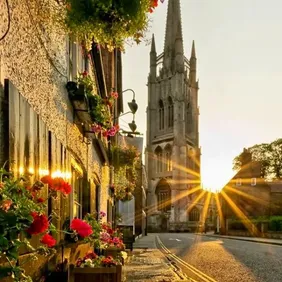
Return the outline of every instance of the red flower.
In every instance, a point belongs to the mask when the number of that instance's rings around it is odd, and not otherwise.
[[[65,182],[63,178],[59,177],[57,177],[53,179],[49,176],[46,176],[41,179],[41,180],[44,184],[45,183],[49,185],[49,189],[54,191],[58,191],[66,195],[70,194],[71,190],[71,187],[69,183]]]
[[[113,97],[115,99],[117,99],[119,95],[118,96],[118,92],[113,92],[111,93],[111,97]]]
[[[91,251],[89,251],[84,258],[84,260],[87,259],[96,259],[97,258],[97,254]]]
[[[93,125],[92,127],[92,131],[96,133],[100,133],[102,129],[101,125]]]
[[[65,182],[63,183],[62,184],[60,188],[60,191],[65,195],[67,195],[71,193],[71,185],[69,183]]]
[[[39,234],[44,232],[48,229],[49,225],[48,219],[46,215],[42,214],[41,216],[40,214],[36,212],[32,212],[31,214],[33,218],[33,221],[29,228],[27,230],[28,233],[32,235],[33,234]]]
[[[42,198],[38,198],[37,201],[37,203],[43,203],[44,201],[44,199]]]
[[[111,236],[114,232],[113,229],[109,228],[108,227],[107,231]]]
[[[80,219],[73,219],[71,223],[70,228],[78,233],[79,236],[83,238],[87,237],[93,233],[91,226],[84,221]]]
[[[46,233],[41,239],[40,242],[46,245],[50,248],[56,245],[56,240],[50,235]]]
[[[85,77],[89,74],[87,73],[89,72],[85,71],[82,73],[83,77]]]
[[[41,182],[45,184],[48,184],[51,189],[53,182],[53,181],[51,177],[52,176],[46,175],[48,176],[45,176],[41,178]]]

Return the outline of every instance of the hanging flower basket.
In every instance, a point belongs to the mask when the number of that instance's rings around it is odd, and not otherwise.
[[[64,21],[67,30],[82,42],[85,42],[86,47],[90,48],[92,41],[92,37],[98,43],[106,47],[110,50],[114,48],[123,48],[125,40],[132,38],[135,42],[139,43],[144,36],[148,27],[149,17],[149,13],[152,13],[155,8],[158,4],[158,0],[98,0],[94,1],[88,0],[81,1],[73,0],[67,0],[65,7],[66,15]]]

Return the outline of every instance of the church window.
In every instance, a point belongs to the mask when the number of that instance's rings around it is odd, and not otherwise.
[[[174,115],[174,111],[173,102],[171,97],[169,97],[168,100],[168,127],[173,127]]]
[[[172,150],[170,145],[167,145],[165,149],[165,161],[166,171],[172,171]]]
[[[159,103],[159,130],[163,130],[164,128],[164,105],[162,100],[160,100]]]
[[[190,211],[189,216],[189,221],[199,221],[200,218],[200,214],[198,208],[195,207]]]
[[[158,173],[162,172],[163,157],[163,153],[161,147],[157,147],[156,151],[155,149],[156,163],[156,172]]]
[[[156,188],[157,204],[158,210],[161,211],[166,212],[171,209],[171,191],[170,187],[166,181],[167,180],[161,180],[157,186]]]

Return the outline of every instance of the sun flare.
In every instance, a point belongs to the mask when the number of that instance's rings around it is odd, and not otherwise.
[[[215,193],[216,192],[220,192],[227,183],[228,181],[229,180],[223,177],[219,174],[215,174],[211,173],[212,174],[204,174],[202,178],[202,186],[204,190],[210,191]]]

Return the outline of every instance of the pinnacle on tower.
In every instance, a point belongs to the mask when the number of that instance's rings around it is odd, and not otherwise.
[[[182,28],[181,19],[180,4],[180,0],[169,0],[168,5],[167,15],[166,28],[165,42],[164,49],[164,66],[167,70],[171,70],[173,72],[182,67],[182,64],[184,67],[184,58],[183,45]],[[176,59],[177,56],[177,61]]]
[[[192,45],[190,61],[190,68],[189,77],[190,85],[195,87],[198,88],[197,83],[197,61],[196,54],[195,43],[193,39]]]
[[[196,58],[195,44],[195,42],[193,39],[192,44],[191,57],[192,58]]]
[[[152,35],[151,48],[151,53],[156,53],[156,49],[155,42],[154,34]]]
[[[155,43],[154,34],[152,36],[151,48],[150,57],[150,76],[151,80],[155,80],[156,78],[157,61],[157,56]]]

